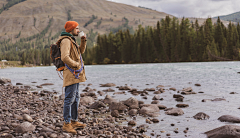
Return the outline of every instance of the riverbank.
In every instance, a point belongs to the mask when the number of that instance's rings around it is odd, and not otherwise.
[[[149,129],[150,125],[164,122],[164,119],[160,120],[157,118],[160,114],[160,110],[164,111],[166,115],[175,116],[180,116],[184,114],[183,108],[189,107],[189,105],[183,103],[185,95],[198,94],[191,89],[193,88],[187,88],[177,92],[178,94],[173,94],[173,99],[180,104],[175,105],[178,108],[168,108],[165,106],[160,104],[160,101],[164,100],[160,94],[171,91],[176,91],[176,88],[165,89],[163,85],[159,85],[155,88],[147,88],[141,91],[126,85],[127,86],[117,86],[112,83],[102,84],[99,86],[107,89],[100,91],[90,88],[92,84],[88,84],[86,88],[82,90],[81,95],[78,120],[88,125],[86,128],[77,130],[77,135],[73,136],[72,134],[63,132],[62,130],[63,120],[63,103],[64,95],[58,95],[54,92],[43,90],[39,92],[35,91],[31,91],[32,87],[23,85],[17,82],[16,86],[13,86],[10,79],[3,79],[2,83],[8,83],[0,85],[0,127],[0,137],[33,137],[42,138],[46,137],[57,138],[75,137],[84,138],[92,137],[123,138],[129,138],[172,137],[194,137],[188,131],[192,129],[188,127],[184,128],[176,128],[171,132],[160,129],[156,131]],[[109,93],[113,93],[113,95],[124,95],[126,92],[131,93],[133,96],[124,101],[119,101],[107,94]],[[192,117],[197,120],[205,120],[210,119],[208,115],[202,112],[201,112]],[[201,102],[212,101],[226,101],[222,98],[215,99],[205,99]],[[174,127],[184,120],[180,120],[176,123],[169,123],[169,127]],[[145,104],[144,100],[149,98],[153,99],[152,100],[151,104]],[[140,101],[133,97],[139,95],[144,99]],[[50,83],[40,84],[39,86],[54,85]],[[145,119],[145,123],[140,125],[141,119]],[[116,92],[112,88],[115,87],[120,91]],[[104,99],[99,99],[98,96],[104,96]],[[150,92],[155,95],[152,97],[150,96]],[[202,86],[199,84],[195,84],[195,86]],[[204,92],[197,92],[200,94]]]
[[[0,61],[0,69],[4,69],[16,67],[20,68],[25,67],[38,67],[32,64],[29,64],[21,65],[21,61]]]

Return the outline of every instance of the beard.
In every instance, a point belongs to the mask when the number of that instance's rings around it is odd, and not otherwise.
[[[72,35],[74,36],[78,36],[79,33],[77,32],[75,33],[73,29],[72,31]]]

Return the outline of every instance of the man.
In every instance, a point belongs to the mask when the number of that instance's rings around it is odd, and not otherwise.
[[[67,32],[62,32],[58,42],[59,43],[60,41],[61,59],[65,64],[65,67],[63,71],[63,87],[65,87],[65,94],[64,105],[63,114],[64,120],[63,131],[70,133],[77,134],[76,130],[75,129],[79,128],[83,128],[87,125],[83,124],[82,124],[77,121],[78,117],[78,107],[80,98],[79,87],[79,83],[82,82],[86,81],[84,66],[83,61],[81,55],[85,52],[86,44],[86,35],[82,36],[81,39],[81,45],[79,46],[77,45],[76,40],[74,36],[78,36],[80,32],[78,23],[74,21],[67,21],[64,27],[66,31]]]

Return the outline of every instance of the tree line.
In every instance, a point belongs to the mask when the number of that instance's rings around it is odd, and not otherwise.
[[[211,18],[206,19],[203,25],[199,25],[197,20],[191,23],[187,18],[182,18],[181,22],[175,17],[171,18],[167,15],[166,18],[158,21],[156,27],[143,27],[139,25],[137,30],[132,35],[128,30],[124,31],[120,30],[115,34],[111,32],[108,34],[98,35],[97,40],[97,44],[95,47],[87,49],[84,55],[85,63],[88,64],[109,64],[130,63],[171,62],[191,62],[212,61],[235,60],[239,60],[240,41],[240,27],[239,23],[236,25],[230,22],[226,27],[218,17],[217,23],[213,23]]]

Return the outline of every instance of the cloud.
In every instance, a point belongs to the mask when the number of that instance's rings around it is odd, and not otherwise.
[[[240,0],[115,0],[115,2],[117,2],[135,6],[140,6],[150,8],[154,10],[167,13],[173,15],[177,17],[197,17],[206,18],[210,16],[212,17],[230,14],[239,11],[240,4]]]

